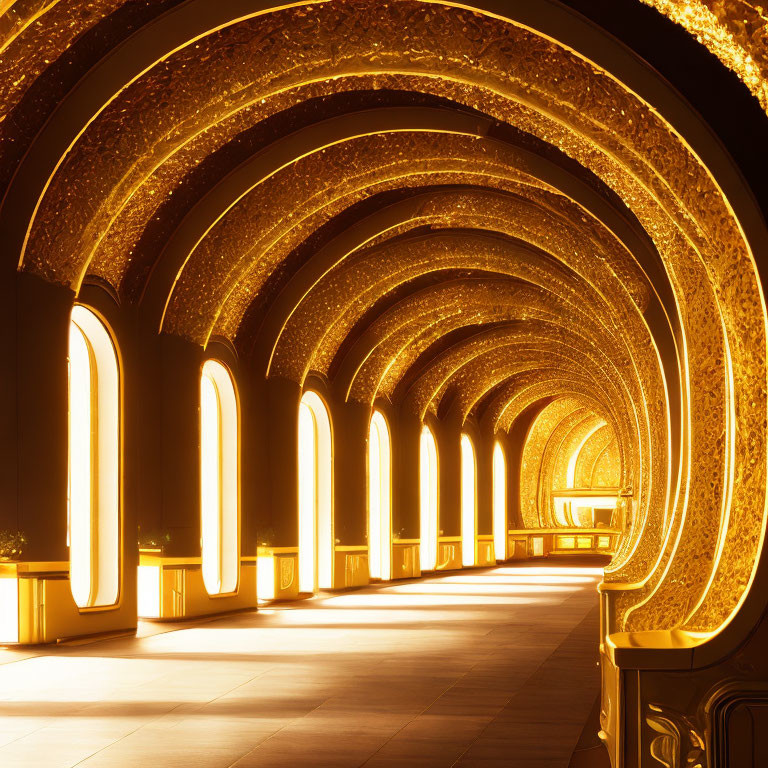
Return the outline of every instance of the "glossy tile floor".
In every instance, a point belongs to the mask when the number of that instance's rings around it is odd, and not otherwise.
[[[369,588],[178,627],[142,623],[138,636],[58,647],[37,652],[0,651],[0,767],[5,768],[161,768],[290,767],[501,766],[566,768],[599,689],[597,594],[600,568],[547,563],[462,572]]]

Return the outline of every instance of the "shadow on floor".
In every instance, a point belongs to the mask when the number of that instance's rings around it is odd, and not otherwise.
[[[605,747],[598,737],[598,733],[600,729],[600,706],[601,702],[600,695],[598,695],[573,753],[568,768],[611,768],[608,753]]]

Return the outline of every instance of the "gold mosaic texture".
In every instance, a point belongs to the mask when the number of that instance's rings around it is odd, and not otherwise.
[[[519,375],[510,379],[509,386],[502,388],[489,410],[500,414],[497,424],[500,428],[514,421],[525,409],[539,400],[555,396],[579,397],[582,403],[592,411],[598,413],[611,424],[626,446],[628,455],[626,471],[631,474],[633,467],[633,460],[637,450],[637,443],[628,427],[629,421],[626,413],[607,407],[604,401],[611,396],[600,385],[589,377],[580,376],[566,368],[545,367],[534,373]],[[560,362],[555,354],[554,362]]]
[[[421,133],[400,133],[381,136],[362,137],[305,158],[266,182],[258,193],[243,200],[214,230],[201,247],[213,262],[216,254],[237,253],[243,248],[242,237],[246,237],[248,249],[233,272],[220,275],[229,292],[227,301],[206,311],[215,299],[201,300],[199,325],[194,330],[195,339],[206,339],[213,321],[219,334],[231,335],[236,333],[246,309],[285,256],[310,233],[349,206],[371,195],[404,186],[411,188],[430,185],[489,185],[510,192],[521,188],[516,182],[522,176],[500,157],[489,153],[482,143],[466,137]],[[180,322],[181,300],[175,298],[169,307],[168,326],[175,327]],[[263,206],[263,193],[279,203],[273,208]],[[283,215],[284,207],[292,198],[294,207],[290,218]],[[371,157],[376,157],[380,164],[365,170]],[[190,333],[189,323],[186,319],[181,332]],[[229,262],[224,260],[220,269],[226,269]],[[352,170],[357,168],[363,169],[358,176]]]
[[[576,463],[575,470],[575,487],[589,487],[595,484],[593,480],[595,465],[602,454],[616,438],[611,428],[607,425],[591,436],[583,446]]]
[[[515,421],[525,409],[535,404],[560,397],[578,398],[583,405],[604,418],[610,423],[616,425],[620,423],[610,412],[605,411],[603,403],[595,397],[595,386],[592,381],[568,372],[553,368],[549,368],[530,374],[522,374],[509,381],[509,390],[501,393],[493,406],[494,410],[498,409],[501,414],[497,422],[500,428]],[[618,425],[616,430],[623,438],[626,432]]]
[[[498,231],[523,239],[551,252],[573,268],[589,269],[585,264],[597,249],[610,266],[614,291],[629,291],[639,309],[647,307],[648,289],[637,267],[612,236],[591,220],[583,218],[571,203],[536,187],[536,182],[512,167],[512,160],[494,146],[469,138],[436,134],[406,133],[382,137],[365,137],[328,149],[322,154],[303,159],[289,172],[305,185],[321,186],[288,222],[282,215],[276,219],[278,227],[315,228],[334,213],[367,195],[400,185],[415,187],[425,184],[475,184],[515,193],[527,199],[520,201],[483,196],[481,191],[438,195],[434,202],[425,204],[414,224],[426,223],[494,229],[489,220],[495,215],[510,221]],[[266,228],[260,192],[251,202],[243,201],[240,212],[232,212],[228,218],[241,217],[231,225],[239,238],[245,229],[250,244],[256,237],[254,221]],[[253,262],[247,274],[230,279],[237,296],[256,295],[267,276],[269,265]],[[227,335],[236,331],[248,302],[230,295],[223,317],[219,318],[218,331]],[[295,197],[297,184],[280,182],[283,192],[269,189],[270,199],[285,199],[292,190]],[[363,167],[377,156],[382,164],[359,178],[349,168]],[[209,250],[218,254],[228,247],[225,237],[219,238],[214,234]],[[282,254],[274,249],[262,249],[264,260]],[[279,205],[267,212],[274,217],[283,207]],[[603,265],[592,265],[591,270],[605,270]],[[303,210],[312,210],[307,218],[302,220]],[[392,167],[388,163],[388,157],[397,157]],[[468,221],[476,211],[476,221]],[[271,241],[278,243],[281,233]],[[339,339],[341,330],[333,328]]]
[[[562,397],[547,405],[536,418],[530,428],[523,450],[521,469],[520,494],[521,514],[525,527],[552,527],[552,522],[548,510],[541,507],[539,494],[543,469],[542,463],[548,444],[559,424],[575,414],[582,419],[586,412],[582,401],[572,398]]]
[[[520,367],[516,360],[517,356],[510,356],[515,350],[507,349],[497,349],[480,356],[460,368],[451,378],[443,389],[444,393],[450,388],[457,390],[457,406],[463,419],[468,417],[476,404],[488,390],[506,381],[516,373],[520,371]],[[539,368],[546,364],[546,358],[539,354]],[[599,384],[594,385],[599,392]]]
[[[737,74],[759,101],[764,110],[768,113],[768,11],[765,5],[745,0],[640,0],[659,11],[683,27],[723,63]]]
[[[494,430],[507,431],[519,414],[536,400],[531,399],[530,390],[536,391],[541,383],[548,383],[548,387],[560,381],[582,386],[592,411],[597,409],[615,428],[630,455],[627,461],[628,470],[632,464],[631,456],[639,454],[636,423],[632,413],[623,408],[616,408],[622,403],[622,397],[616,389],[615,371],[594,351],[584,346],[583,340],[568,330],[564,331],[551,324],[528,322],[516,335],[522,350],[542,348],[542,367],[536,372],[512,377],[508,385],[503,386],[488,407],[488,419]],[[538,398],[546,397],[548,392],[538,392]],[[418,393],[419,382],[412,388]]]
[[[0,165],[5,183],[10,176],[8,159],[15,154],[21,128],[16,120],[5,120],[49,66],[65,53],[74,41],[93,24],[119,7],[124,0],[94,0],[90,2],[70,3],[57,0],[18,0],[0,4],[0,119],[0,154],[4,162]]]
[[[514,159],[504,157],[495,145],[462,137],[419,133],[387,137],[398,157],[398,165],[391,178],[386,162],[376,170],[376,185],[371,184],[368,177],[339,180],[328,188],[333,190],[333,198],[326,193],[316,195],[311,203],[325,207],[322,212],[314,212],[308,226],[316,227],[342,208],[366,196],[401,184],[412,188],[429,184],[476,185],[479,190],[438,195],[433,202],[426,203],[411,226],[421,225],[496,229],[491,219],[495,217],[509,221],[495,230],[526,240],[551,253],[572,268],[594,272],[605,267],[589,258],[597,251],[609,265],[614,291],[628,292],[640,310],[648,304],[648,287],[637,266],[611,234],[583,214],[570,202],[541,188],[535,179],[513,168]],[[377,149],[374,139],[365,137],[326,150],[323,157],[304,158],[295,172],[309,184],[316,178],[324,179],[326,163],[339,163],[343,169],[369,164]],[[263,283],[262,266],[255,266],[236,280],[216,329],[225,336],[235,332],[251,297],[256,294]],[[496,189],[514,193],[525,199],[519,201],[483,195],[482,188]],[[253,210],[244,210],[244,218],[251,219],[258,214]],[[380,238],[407,231],[404,225]],[[350,195],[344,198],[346,184],[354,185]],[[528,215],[514,209],[515,205],[524,207]],[[325,363],[317,362],[317,368],[322,369]],[[302,226],[304,221],[296,221],[295,226]],[[338,339],[341,330],[334,329]]]
[[[466,293],[459,303],[434,303],[430,292],[422,292],[418,299],[426,310],[418,312],[422,320],[414,318],[409,303],[390,313],[399,333],[387,339],[386,322],[380,322],[370,335],[377,340],[377,346],[360,370],[351,391],[352,397],[370,403],[377,393],[390,396],[400,376],[418,354],[424,344],[435,335],[435,330],[427,326],[441,324],[443,313],[452,318],[466,313],[471,320],[471,311],[476,304],[476,289],[486,290],[488,295],[479,298],[499,320],[511,320],[523,317],[531,319],[547,319],[556,325],[567,327],[587,326],[587,336],[600,337],[600,329],[588,315],[571,306],[560,304],[555,296],[532,286],[508,281],[497,281],[493,284],[478,280],[466,282]],[[483,389],[493,384],[489,377],[483,388],[482,373],[478,373],[471,390]],[[410,314],[407,325],[399,325]],[[376,389],[364,387],[363,380]],[[500,287],[488,291],[491,284]],[[417,335],[421,341],[414,342]]]
[[[558,346],[544,341],[536,334],[540,324],[525,323],[504,325],[476,335],[453,346],[447,351],[431,360],[428,366],[423,369],[416,380],[410,384],[408,391],[403,398],[403,407],[423,419],[428,411],[436,414],[441,397],[455,387],[453,377],[465,366],[471,364],[480,356],[492,350],[502,349],[522,370],[541,370],[546,364],[547,358],[553,355],[567,367],[579,371],[588,379],[588,373],[584,367],[580,368],[569,359],[558,353]]]
[[[589,313],[599,322],[613,314],[598,292],[578,280],[576,276],[534,252],[526,253],[500,240],[460,233],[436,232],[430,236],[419,238],[414,242],[402,241],[355,254],[330,273],[309,293],[287,323],[275,352],[272,373],[300,380],[311,368],[327,374],[329,365],[341,344],[367,307],[398,285],[427,272],[442,269],[475,269],[514,276],[552,290],[563,299],[582,307],[590,306]],[[498,201],[478,193],[471,195],[464,193],[441,199],[442,221],[479,229],[486,228],[512,236],[524,235],[547,246],[572,268],[580,268],[604,290],[615,287],[600,272],[604,262],[587,259],[575,263],[568,240],[535,238],[529,230],[519,227],[521,210],[514,200],[508,203],[504,221],[488,222],[487,215],[498,207]],[[634,327],[631,336],[642,337],[647,331],[640,321],[640,315],[628,313],[620,317],[624,328]],[[542,232],[556,226],[560,233],[567,231],[567,224],[541,217]],[[623,346],[620,329],[612,322],[603,331],[615,335],[615,348]],[[640,363],[652,371],[653,357],[647,357]],[[441,221],[431,217],[431,206],[427,206],[428,219],[433,227]],[[474,210],[483,211],[485,215],[472,216]],[[448,213],[456,210],[453,219]],[[647,344],[640,349],[648,350]]]
[[[375,251],[370,261],[363,261],[356,270],[360,277],[355,277],[352,269],[344,271],[344,281],[338,280],[335,288],[320,291],[316,300],[314,291],[293,318],[281,344],[283,355],[274,370],[279,375],[300,378],[298,372],[291,372],[291,363],[303,366],[303,374],[313,367],[325,372],[330,361],[356,319],[368,304],[370,294],[377,292],[376,274],[383,272],[384,278],[390,284],[402,278],[396,267],[401,261],[402,245],[386,250],[386,263]],[[528,215],[514,202],[505,204],[505,221],[488,223],[486,218],[471,220],[466,217],[469,197],[464,193],[441,200],[446,220],[451,221],[450,213],[454,210],[454,223],[466,226],[485,227],[523,238],[547,248],[572,268],[586,272],[608,294],[617,295],[617,284],[596,273],[595,265],[603,264],[586,255],[594,252],[594,245],[580,245],[565,241],[559,244],[557,238],[569,230],[565,221],[550,222],[544,217],[539,216],[538,225],[543,233],[557,232],[557,236],[548,235],[540,236],[529,228],[520,228],[519,222],[533,217],[533,212]],[[460,256],[461,240],[453,246],[446,240],[441,254],[432,250],[419,255],[423,263],[448,266],[453,258],[456,266],[481,266],[492,268],[491,264],[480,260],[472,264],[465,264]],[[328,329],[332,343],[323,364],[303,362],[302,342],[319,346],[321,350],[328,340],[317,342],[323,326]],[[473,206],[487,215],[498,211],[499,201],[478,194],[478,199]],[[646,358],[637,364],[640,370],[652,371],[657,364],[645,343],[638,346]],[[664,403],[661,395],[651,396],[650,381],[647,375],[645,393],[636,397],[637,402]],[[625,317],[625,314],[595,308],[595,317]],[[617,330],[616,338],[641,338],[643,329],[636,329],[623,335]],[[583,290],[571,283],[570,291],[582,304],[586,299]],[[650,422],[661,426],[663,417],[658,412]],[[663,445],[664,434],[660,428],[656,445]],[[613,341],[602,346],[612,350],[617,347]],[[367,289],[360,293],[356,287],[366,283]],[[368,393],[365,399],[375,400],[376,393]],[[395,380],[384,394],[391,394]],[[585,258],[579,260],[578,253],[585,253]],[[333,311],[333,317],[328,317],[328,309]],[[358,310],[349,311],[356,304]],[[479,253],[476,246],[472,252]]]
[[[620,471],[620,458],[616,441],[613,439],[603,452],[599,455],[594,467],[591,477],[591,487],[616,487],[619,485]]]
[[[367,332],[376,342],[357,371],[349,393],[349,398],[361,402],[371,402],[376,394],[388,396],[404,372],[432,343],[454,329],[491,322],[503,322],[526,318],[547,320],[558,323],[558,308],[553,298],[529,284],[505,279],[478,278],[452,280],[410,296],[378,319]]]
[[[591,413],[590,416],[577,425],[565,436],[552,465],[552,475],[551,490],[569,488],[568,477],[568,468],[572,458],[576,452],[580,455],[587,440],[598,430],[608,427],[602,418]],[[591,482],[586,487],[591,487]],[[574,467],[578,460],[577,456]]]
[[[558,464],[561,460],[560,456],[567,452],[569,435],[576,430],[583,430],[594,424],[598,417],[586,408],[581,408],[570,413],[554,426],[545,445],[539,461],[540,465],[539,481],[536,490],[537,503],[541,517],[548,527],[559,527],[554,512],[554,503],[552,492],[558,483],[558,479],[556,475]]]
[[[749,581],[759,548],[765,505],[766,469],[766,403],[765,314],[751,254],[736,219],[708,171],[651,106],[642,103],[613,77],[535,32],[469,11],[405,1],[396,3],[348,2],[283,10],[212,33],[162,61],[125,90],[90,125],[59,166],[40,203],[24,254],[24,269],[76,289],[89,270],[122,288],[139,234],[159,210],[151,188],[165,200],[190,168],[243,127],[280,108],[280,95],[338,77],[403,77],[401,82],[467,104],[550,143],[593,172],[626,203],[656,245],[671,282],[685,344],[684,408],[693,426],[683,460],[684,484],[674,506],[666,491],[665,400],[656,378],[655,350],[642,357],[645,333],[634,334],[620,352],[632,370],[619,376],[620,401],[611,401],[625,474],[635,491],[633,528],[607,578],[621,582],[643,581],[645,586],[620,594],[615,607],[620,626],[635,629],[683,627],[711,632],[730,616]],[[335,177],[332,161],[314,165],[321,182],[314,187],[291,168],[271,182],[263,185],[215,227],[189,257],[171,298],[166,330],[203,341],[216,329],[234,337],[247,307],[292,248],[333,215],[372,192],[389,163],[384,152],[375,151]],[[392,391],[421,351],[450,328],[511,314],[488,309],[426,323],[433,306],[411,307],[413,322],[378,326],[386,338],[355,378],[356,394]],[[755,4],[713,2],[705,6],[749,56],[758,56],[762,13]],[[572,401],[587,406],[591,385],[569,373],[560,380],[542,378],[494,409],[511,415],[528,397],[574,391]],[[606,297],[618,312],[644,306],[642,281],[633,283],[634,270],[615,259],[608,268],[618,288]],[[33,79],[46,53],[32,24],[5,49]],[[533,202],[522,226],[534,233],[537,217],[569,202],[551,195]],[[439,151],[421,178],[457,171],[442,161],[461,162],[461,153]],[[580,224],[596,229],[583,256],[612,251],[599,246],[606,234],[586,218]],[[10,75],[11,90],[0,98],[13,102],[27,85]],[[51,45],[67,46],[77,32],[57,36],[51,20]],[[245,206],[261,215],[265,231],[251,229]],[[299,227],[280,223],[293,208],[302,213]],[[59,2],[44,15],[52,20],[66,8]],[[338,183],[339,197],[325,202],[331,183]],[[393,189],[408,173],[389,174]],[[525,320],[552,319],[540,309]],[[704,4],[685,2],[696,17]],[[499,217],[487,215],[485,226],[495,226]],[[481,177],[488,169],[475,165],[471,172]],[[461,215],[440,217],[455,226]]]

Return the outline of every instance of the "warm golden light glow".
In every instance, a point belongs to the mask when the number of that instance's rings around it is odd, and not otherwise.
[[[420,486],[420,566],[423,571],[435,570],[437,560],[438,536],[438,461],[437,446],[433,431],[425,424],[421,429],[419,458],[420,464],[419,478]]]
[[[370,577],[387,580],[391,577],[391,450],[389,430],[384,415],[376,409],[371,418],[368,443],[368,507],[369,515],[368,536]]]
[[[542,607],[529,626],[545,616],[593,621],[600,632],[600,732],[614,764],[711,764],[734,748],[756,753],[734,715],[751,697],[768,627],[768,354],[764,141],[768,94],[767,0],[618,0],[614,3],[440,3],[435,0],[269,3],[1,0],[0,241],[3,245],[4,372],[11,387],[0,422],[3,499],[0,562],[0,635],[27,644],[131,629],[138,613],[163,620],[190,619],[273,601],[274,616],[301,593],[365,588],[371,578],[411,580],[304,603],[319,632],[306,648],[340,656],[338,613],[346,604],[362,633],[404,622],[427,623],[437,615],[475,618],[479,596]],[[489,582],[472,581],[505,559],[605,563],[597,610],[563,598],[573,576],[494,571]],[[514,639],[483,629],[484,678],[517,683],[500,654]],[[413,706],[405,656],[392,665],[402,685],[375,686]],[[460,574],[439,584],[417,581],[419,568]],[[279,663],[241,633],[235,641],[262,661]],[[240,541],[240,434],[243,439],[243,537]],[[195,628],[217,654],[214,626]],[[437,631],[425,645],[450,658]],[[63,366],[69,326],[68,412]],[[202,357],[217,350],[236,368]],[[238,631],[260,616],[237,617]],[[156,686],[171,705],[173,686]],[[526,625],[505,617],[516,636]]]
[[[462,547],[462,565],[471,567],[476,561],[475,547],[476,537],[476,510],[477,504],[476,499],[477,495],[476,488],[476,462],[474,446],[470,437],[465,432],[461,437],[461,525]]]
[[[318,588],[328,588],[332,586],[333,570],[333,553],[332,442],[331,425],[326,405],[316,392],[308,391],[303,394],[299,408],[298,447],[299,493],[299,592],[312,593]]]
[[[268,555],[259,555],[257,559],[257,584],[258,598],[261,600],[273,600],[275,597],[275,557]]]
[[[112,339],[104,324],[94,313],[78,304],[72,309],[69,342],[69,421],[68,542],[70,550],[70,584],[75,603],[81,608],[114,605],[118,600],[120,573],[120,385],[117,356]]]
[[[576,467],[582,450],[590,438],[599,430],[605,426],[605,422],[599,420],[591,429],[585,433],[576,448],[573,452],[568,462],[566,477],[566,483],[567,487],[572,488],[576,486]]]
[[[139,565],[137,571],[137,606],[138,616],[144,618],[159,618],[161,606],[161,567],[154,565]]]
[[[0,643],[17,643],[19,639],[19,613],[18,582],[17,578],[5,577],[0,577]]]
[[[203,582],[209,595],[232,593],[237,589],[239,570],[239,466],[238,404],[231,375],[225,366],[214,360],[207,360],[203,367],[200,387],[201,541]]]
[[[495,559],[500,560],[507,560],[507,492],[506,459],[501,444],[497,441],[494,446],[492,471],[493,493],[493,524]]]
[[[768,52],[766,48],[766,13],[765,6],[753,0],[734,0],[723,2],[715,2],[703,0],[640,0],[648,5],[652,6],[683,27],[723,63],[737,74],[759,101],[763,109],[768,113]]]
[[[596,523],[595,516],[595,509],[615,509],[617,505],[617,496],[583,494],[571,496],[556,494],[553,499],[556,521],[563,527],[577,526],[586,527],[594,527]]]

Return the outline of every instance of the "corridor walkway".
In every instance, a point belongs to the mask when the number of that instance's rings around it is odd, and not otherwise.
[[[177,627],[144,623],[138,635],[30,652],[0,650],[0,767],[7,768],[212,768],[292,767],[499,766],[565,768],[598,693],[598,567],[579,568],[548,561],[394,583],[342,594],[326,594],[298,604],[265,607],[260,611]]]

